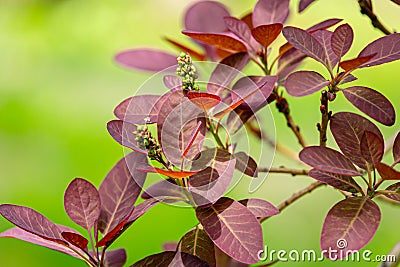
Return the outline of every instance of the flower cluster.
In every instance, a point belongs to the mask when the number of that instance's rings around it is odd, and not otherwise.
[[[182,52],[178,58],[177,56],[178,66],[176,72],[176,74],[182,78],[182,87],[184,90],[193,91],[191,90],[199,91],[199,87],[195,83],[195,82],[198,77],[195,66],[193,65],[192,60],[189,54]]]
[[[135,139],[140,149],[147,150],[148,152],[148,157],[152,160],[159,160],[162,158],[161,154],[161,150],[160,146],[157,141],[148,130],[148,126],[137,127],[137,131],[133,131],[136,137]]]

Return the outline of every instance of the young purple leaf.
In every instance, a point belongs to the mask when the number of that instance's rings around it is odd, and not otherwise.
[[[119,53],[115,56],[115,61],[119,64],[125,67],[143,71],[158,72],[163,70],[169,67],[176,65],[176,56],[170,54],[165,52],[156,50],[148,49],[133,49],[131,50],[126,50]]]
[[[276,24],[262,25],[261,25],[251,30],[251,33],[255,40],[260,43],[263,47],[267,47],[278,37],[282,30],[283,26],[283,25],[279,23],[274,23]]]
[[[0,205],[0,214],[6,219],[18,227],[26,231],[48,240],[61,243],[62,244],[66,242],[62,240],[61,234],[61,230],[52,222],[44,216],[31,208],[20,206],[8,204]]]
[[[133,152],[120,160],[109,172],[99,187],[99,193],[101,201],[101,213],[98,222],[98,228],[103,234],[107,234],[112,229],[131,212],[132,207],[135,203],[140,193],[146,177],[146,173],[136,171],[136,167],[147,162],[147,156],[140,153]]]
[[[203,229],[196,227],[196,228],[188,232],[182,237],[180,241],[176,251],[183,252],[196,256],[202,260],[208,263],[210,267],[216,267],[216,262],[214,250],[214,243]]]
[[[128,98],[123,101],[114,109],[114,113],[117,118],[124,121],[134,124],[156,123],[157,121],[158,110],[155,108],[155,104],[161,96],[158,95],[139,95]]]
[[[380,38],[367,45],[359,54],[358,57],[362,57],[369,56],[375,54],[375,56],[366,63],[360,67],[369,67],[378,65],[394,61],[400,59],[400,33],[395,33]]]
[[[321,74],[313,71],[298,71],[293,73],[288,76],[285,83],[285,87],[288,93],[293,96],[299,97],[308,95],[313,93],[319,90],[328,85],[330,82],[324,78]]]
[[[258,218],[264,218],[273,216],[279,214],[280,212],[276,207],[267,201],[266,200],[254,198],[249,198],[251,199],[243,199],[238,202],[245,206]]]
[[[320,30],[312,34],[313,38],[314,37],[318,40],[323,47],[324,51],[326,55],[326,60],[325,64],[330,72],[332,72],[333,68],[336,66],[339,61],[339,58],[335,53],[332,48],[332,44],[331,42],[333,34],[331,31],[325,30]]]
[[[333,52],[340,58],[344,56],[349,50],[352,44],[354,36],[353,31],[349,24],[343,24],[336,28],[332,35],[331,44]]]
[[[400,180],[400,172],[389,166],[383,163],[378,163],[377,165],[376,163],[376,168],[382,179],[387,180]]]
[[[383,142],[383,137],[379,129],[375,125],[365,118],[359,115],[353,113],[345,112],[340,112],[335,114],[331,117],[330,124],[330,129],[333,135],[336,142],[343,154],[351,160],[355,164],[361,168],[367,169],[365,162],[360,149],[360,145],[364,132],[367,131],[371,132],[378,136]]]
[[[236,163],[235,168],[245,174],[251,177],[258,177],[258,169],[257,164],[253,158],[248,155],[244,152],[239,152],[234,154],[235,160],[236,158]]]
[[[136,140],[136,136],[133,134],[137,129],[136,125],[120,120],[113,120],[107,123],[107,129],[110,134],[114,140],[118,142],[118,143],[135,151],[143,154],[147,155],[147,151],[143,150],[139,148]]]
[[[345,97],[350,102],[361,111],[377,121],[387,126],[392,126],[395,122],[396,117],[394,108],[389,100],[382,94],[370,88],[361,86],[354,86],[346,89],[342,90]]]
[[[231,199],[223,197],[210,207],[196,209],[196,215],[204,229],[217,246],[224,252],[234,259],[244,263],[251,264],[258,262],[257,252],[263,248],[263,242],[261,225],[253,213],[243,205]]]
[[[105,266],[108,267],[123,267],[126,262],[127,258],[126,252],[125,249],[116,249],[118,250],[114,250],[106,251],[105,256]]]
[[[331,260],[339,260],[364,247],[373,237],[379,225],[381,216],[378,205],[367,197],[351,197],[341,201],[331,208],[324,222],[321,237],[321,249],[327,251],[330,249],[338,249],[339,253],[335,253],[336,258]],[[324,256],[329,259],[329,256],[325,252]]]
[[[360,187],[352,177],[333,173],[329,172],[322,171],[315,169],[313,169],[309,171],[309,176],[319,181],[329,185],[340,190],[346,191],[351,193],[355,193],[362,192],[362,190]]]
[[[384,144],[380,138],[380,137],[373,133],[368,131],[365,131],[362,137],[360,145],[361,154],[365,160],[369,163],[374,165],[374,166],[381,161],[384,153]]]
[[[327,147],[317,146],[310,146],[305,148],[300,152],[299,156],[300,160],[309,165],[319,170],[348,176],[359,176],[359,174],[354,166],[344,155],[337,151]]]
[[[89,241],[84,237],[81,235],[77,233],[67,232],[62,232],[61,234],[62,236],[66,241],[83,250],[87,250],[87,246]]]
[[[398,193],[395,194],[386,194],[385,196],[389,198],[398,202],[400,202],[400,182],[393,184],[386,188],[386,190],[390,191],[394,191]]]
[[[284,24],[287,19],[289,15],[289,0],[259,0],[256,4],[253,11],[252,20],[254,27],[271,24],[278,23]]]
[[[307,7],[315,1],[316,0],[300,0],[298,10],[299,13],[303,12]]]
[[[246,23],[241,20],[234,17],[225,17],[224,20],[225,24],[229,31],[233,33],[243,41],[247,44],[250,44],[251,36],[251,32],[249,28]]]
[[[173,182],[171,178],[166,180],[162,180],[148,187],[142,194],[142,198],[148,200],[154,199],[161,202],[173,203],[176,202],[185,202],[189,203],[190,201],[184,189],[180,186]],[[140,205],[147,207],[148,206],[152,206],[157,203],[151,203],[150,201],[149,205],[141,203]],[[136,207],[133,214],[137,214],[137,209]]]
[[[227,34],[206,33],[189,31],[182,31],[182,33],[205,44],[211,45],[216,47],[217,48],[228,51],[233,52],[246,52],[247,50],[246,46],[242,41]]]
[[[400,131],[397,135],[393,144],[393,149],[392,151],[394,160],[394,164],[396,164],[400,163]]]

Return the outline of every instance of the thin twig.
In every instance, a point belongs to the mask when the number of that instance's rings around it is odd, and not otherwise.
[[[280,167],[276,168],[272,167],[271,168],[261,167],[262,168],[258,168],[258,172],[263,172],[276,173],[291,174],[292,176],[301,175],[307,176],[309,171],[305,169],[289,169],[284,167]]]
[[[321,104],[320,108],[321,116],[321,123],[317,123],[317,128],[320,133],[320,146],[326,146],[327,136],[327,129],[328,123],[332,113],[329,111],[328,102],[329,104],[328,93],[326,90],[323,90],[321,94],[321,98],[320,100]]]
[[[391,34],[391,32],[384,26],[383,25],[373,11],[372,3],[371,0],[358,0],[358,3],[360,7],[360,10],[361,14],[367,15],[371,21],[371,22],[373,26],[374,27],[378,29],[383,33],[387,35]]]

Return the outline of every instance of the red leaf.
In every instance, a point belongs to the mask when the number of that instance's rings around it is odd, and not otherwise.
[[[389,198],[398,202],[400,202],[400,182],[393,184],[386,188],[386,190],[390,191],[394,191],[398,193],[396,194],[386,194],[385,196]]]
[[[158,114],[159,111],[155,105],[155,103],[159,100],[161,96],[157,95],[138,95],[126,99],[119,104],[114,110],[115,116],[121,120],[134,124],[156,123]]]
[[[309,171],[309,176],[319,181],[329,185],[340,190],[346,191],[348,192],[355,193],[362,192],[362,189],[360,187],[352,177],[323,171],[320,171],[316,169],[313,169]]]
[[[125,67],[140,70],[154,72],[158,72],[172,66],[177,65],[176,56],[161,51],[149,49],[134,49],[130,50],[126,50],[119,53],[115,56],[116,62]]]
[[[290,95],[298,97],[308,95],[313,93],[319,90],[328,85],[330,82],[324,78],[321,74],[313,71],[298,71],[293,73],[288,76],[285,83],[285,87]]]
[[[338,253],[333,254],[338,257],[333,260],[339,260],[361,249],[372,239],[379,225],[381,217],[379,206],[367,197],[354,197],[345,199],[336,204],[328,213],[327,217],[325,219],[321,235],[321,250],[328,251],[328,249],[338,249]],[[324,256],[329,259],[329,255],[325,252]]]
[[[284,24],[289,14],[289,0],[259,0],[256,4],[253,11],[252,20],[255,27],[262,25],[266,25],[270,24],[279,23]]]
[[[89,182],[85,180],[80,178],[76,178],[70,183],[65,192],[64,199],[64,206],[67,213],[71,220],[89,231],[90,231],[99,217],[101,209],[100,197],[98,192],[96,188]]]
[[[243,205],[231,199],[223,197],[210,207],[196,209],[196,215],[202,225],[207,233],[214,242],[217,247],[234,259],[247,264],[253,264],[258,262],[257,252],[263,249],[263,242],[261,225],[252,212]]]
[[[300,0],[298,10],[299,14],[300,13],[306,9],[310,4],[311,4],[316,0]]]
[[[182,31],[182,33],[186,35],[203,43],[214,46],[220,49],[229,51],[234,52],[246,52],[247,50],[246,46],[241,41],[226,34],[207,33],[188,31]]]
[[[243,204],[245,206],[258,218],[264,218],[273,216],[279,214],[280,212],[276,207],[267,201],[262,199],[252,198],[248,199],[244,199],[239,201],[239,203]]]
[[[353,40],[353,35],[354,37],[353,31],[349,24],[343,24],[335,29],[332,36],[331,43],[333,52],[340,58],[346,54],[349,50],[352,44]]]
[[[234,156],[236,159],[236,163],[235,168],[245,174],[251,177],[258,177],[258,169],[257,164],[253,158],[252,158],[244,152],[239,152],[234,154]]]
[[[382,94],[373,89],[366,87],[358,86],[354,86],[346,89],[342,90],[345,97],[350,102],[361,111],[377,121],[387,126],[392,126],[395,122],[396,117],[395,115],[395,111],[390,101]]]
[[[370,56],[376,54],[373,58],[366,63],[360,67],[369,67],[374,66],[393,61],[400,59],[400,33],[395,33],[380,38],[367,45],[360,53],[357,57],[361,57]]]
[[[282,30],[283,26],[283,25],[279,23],[274,23],[276,24],[262,25],[257,27],[253,29],[252,30],[251,32],[253,36],[259,43],[265,47],[267,47],[278,37]]]
[[[299,157],[303,162],[319,170],[343,175],[348,176],[358,176],[360,175],[355,168],[352,163],[350,163],[348,159],[339,152],[330,148],[319,146],[310,146],[305,148],[300,152]]]
[[[383,163],[378,163],[376,166],[377,169],[382,179],[387,180],[399,180],[400,178],[400,172],[389,166]]]
[[[221,99],[218,95],[211,94],[203,92],[189,91],[186,95],[190,100],[200,108],[206,111],[214,107],[218,104],[220,103]]]
[[[339,66],[346,71],[349,72],[360,67],[362,65],[372,59],[375,55],[376,54],[368,56],[362,57],[358,57],[353,59],[340,62]]]
[[[194,141],[199,133],[200,129],[200,128],[202,125],[202,121],[199,121],[196,127],[193,131],[187,144],[181,156],[182,158],[185,157],[192,145],[193,145]]]
[[[361,140],[360,147],[361,153],[364,159],[369,163],[374,165],[374,166],[381,161],[384,153],[384,144],[380,138],[380,137],[371,132],[367,131],[365,131],[363,135]]]
[[[178,48],[179,50],[184,51],[189,54],[190,54],[191,57],[196,59],[200,61],[202,61],[206,60],[206,56],[205,55],[195,51],[192,49],[178,42],[167,37],[164,37],[166,41]]]
[[[88,241],[86,238],[79,234],[70,232],[62,232],[61,234],[64,239],[68,242],[72,244],[77,247],[82,248],[80,249],[85,250],[87,249]]]
[[[148,165],[146,165],[135,168],[140,172],[144,172],[157,173],[173,178],[175,178],[179,179],[188,177],[193,175],[199,172],[199,170],[193,171],[176,171],[164,169],[156,168]]]
[[[396,164],[400,163],[400,131],[397,135],[393,144],[393,148],[392,153],[393,151],[394,164]]]

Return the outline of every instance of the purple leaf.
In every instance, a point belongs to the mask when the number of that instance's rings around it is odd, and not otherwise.
[[[293,73],[288,76],[285,83],[285,87],[288,93],[293,96],[299,97],[308,95],[313,93],[321,89],[329,84],[330,82],[324,78],[321,74],[313,71],[298,71]]]
[[[329,212],[324,222],[321,237],[321,250],[338,249],[339,253],[335,253],[336,259],[340,260],[347,255],[347,256],[364,247],[373,237],[379,225],[381,217],[379,207],[371,200],[367,197],[356,197],[345,199],[336,204]],[[329,256],[325,254],[324,256],[328,258]]]
[[[283,53],[280,57],[278,61],[278,68],[277,73],[279,80],[280,83],[282,83],[288,75],[298,67],[303,60],[307,57],[304,53],[297,49],[292,47],[292,48]]]
[[[362,137],[360,145],[361,154],[365,160],[369,163],[374,165],[378,163],[382,160],[384,152],[384,144],[381,138],[373,133],[368,131],[365,131]]]
[[[106,251],[105,258],[105,267],[123,267],[126,262],[127,258],[126,252],[125,249],[116,249],[118,250],[114,250]]]
[[[383,137],[379,129],[372,123],[368,120],[361,116],[353,113],[345,112],[340,112],[333,115],[330,121],[330,129],[333,135],[335,140],[343,154],[351,160],[355,164],[361,168],[366,169],[366,165],[360,149],[360,145],[364,132],[367,131],[371,132],[378,136],[383,142]]]
[[[166,251],[158,254],[151,255],[135,263],[130,267],[157,267],[174,266],[179,267],[177,266],[188,267],[210,267],[207,263],[201,260],[197,257],[183,252],[179,253],[174,252],[170,251]]]
[[[276,23],[284,24],[287,19],[289,15],[289,0],[259,0],[256,4],[253,11],[252,19],[254,27]]]
[[[342,19],[338,19],[334,18],[336,19],[328,19],[323,21],[316,24],[311,27],[309,27],[306,31],[310,33],[312,33],[316,32],[320,30],[327,29],[337,24],[342,21]]]
[[[146,189],[142,195],[142,199],[155,199],[161,202],[177,202],[181,201],[189,203],[190,201],[185,193],[184,189],[180,186],[179,186],[174,182],[170,179],[166,180],[162,180],[150,186]],[[136,208],[134,212],[136,214]]]
[[[245,174],[251,177],[258,177],[258,169],[257,164],[253,158],[248,155],[244,152],[239,152],[234,154],[235,160],[236,158],[236,163],[235,168]]]
[[[393,61],[400,59],[400,33],[395,33],[380,38],[367,45],[360,53],[357,57],[371,56],[369,55],[377,54],[373,58],[366,63],[360,67],[369,67],[374,66]]]
[[[351,74],[347,74],[343,79],[342,76],[346,74],[344,73],[346,72],[341,72],[340,74],[339,72],[338,79],[340,79],[340,83],[339,83],[340,85],[351,82],[357,80],[357,76],[356,78],[355,76]]]
[[[6,219],[18,227],[26,231],[48,240],[56,241],[61,243],[66,242],[62,240],[61,234],[61,230],[52,222],[44,216],[31,208],[20,206],[8,204],[0,205],[0,214]]]
[[[393,151],[394,164],[396,164],[400,163],[400,131],[397,135],[393,144],[393,148],[392,153]]]
[[[179,243],[175,242],[171,241],[173,242],[166,242],[162,244],[162,247],[164,251],[173,251],[173,252],[177,250],[178,244]]]
[[[394,191],[398,193],[395,194],[386,194],[385,196],[389,198],[398,202],[400,202],[400,182],[393,184],[386,188],[386,190],[390,191]]]
[[[395,111],[391,103],[385,96],[378,92],[372,89],[367,87],[358,86],[355,86],[342,90],[345,97],[350,102],[361,111],[377,121],[387,126],[392,126],[395,122]]]
[[[229,31],[233,33],[237,36],[247,44],[249,44],[252,36],[251,33],[250,29],[246,23],[241,20],[234,17],[225,17],[224,20],[225,24]]]
[[[281,31],[285,37],[291,45],[303,52],[310,57],[320,62],[326,66],[327,58],[323,47],[318,40],[309,33],[301,29],[293,27],[286,27]]]
[[[209,81],[207,85],[207,92],[212,94],[219,95],[221,92],[229,87],[231,83],[240,72],[247,64],[249,61],[249,57],[247,53],[242,52],[234,54],[227,57],[220,62],[216,67],[212,73],[210,77]]]
[[[323,47],[326,58],[325,66],[331,71],[336,66],[339,61],[339,57],[337,56],[333,50],[331,41],[332,39],[333,33],[327,30],[320,30],[311,35],[314,37],[318,40]]]
[[[101,205],[100,198],[99,194],[96,188],[89,182],[85,180],[80,178],[75,178],[69,185],[66,190],[64,197],[64,206],[67,213],[71,220],[89,231],[94,225],[99,217],[101,209]]]
[[[307,7],[315,1],[316,0],[300,0],[298,10],[299,13],[303,12]]]
[[[214,250],[214,243],[203,229],[196,227],[196,228],[186,233],[181,239],[178,246],[177,251],[180,252],[184,252],[196,256],[210,265],[208,266],[214,267],[216,266],[216,262]]]
[[[140,193],[146,177],[146,173],[136,171],[136,167],[143,163],[147,163],[147,159],[146,155],[134,152],[129,154],[118,162],[107,175],[99,187],[99,193],[101,201],[101,213],[98,222],[98,228],[103,234],[107,234],[112,229],[116,227],[122,220],[128,216]]]
[[[158,110],[155,104],[159,99],[161,97],[158,95],[137,95],[139,96],[134,96],[126,99],[119,104],[114,110],[115,116],[121,120],[134,124],[157,123]]]
[[[176,56],[170,54],[165,52],[156,50],[148,49],[132,49],[130,50],[126,50],[119,53],[115,56],[115,61],[119,64],[125,67],[140,70],[154,72],[158,72],[172,66],[177,65]]]
[[[313,169],[309,171],[309,176],[319,181],[329,185],[340,190],[346,191],[348,192],[355,193],[362,192],[362,189],[360,187],[352,177],[323,171],[320,171],[316,169]]]
[[[136,136],[132,133],[137,130],[137,127],[133,124],[119,120],[113,120],[107,123],[107,129],[108,131],[115,141],[124,146],[132,149],[137,152],[147,155],[147,151],[143,150],[139,148],[136,139],[135,141]]]
[[[318,146],[310,146],[305,148],[300,152],[299,156],[300,160],[309,165],[319,170],[343,175],[348,176],[358,176],[360,175],[355,168],[351,162],[344,156],[339,152],[330,148],[326,147]]]
[[[378,171],[378,172],[383,180],[400,180],[400,172],[389,166],[383,163],[378,163],[377,165],[376,163],[376,168]]]
[[[215,204],[210,207],[196,209],[196,215],[204,229],[217,246],[224,252],[234,259],[244,263],[252,264],[258,262],[257,252],[263,248],[263,242],[261,225],[252,212],[243,205],[231,199],[225,197],[218,200]]]
[[[17,227],[16,227],[9,229],[1,233],[0,232],[0,237],[7,238],[14,238],[27,242],[34,244],[54,250],[71,256],[77,258],[81,258],[79,255],[74,252],[64,244],[62,244],[46,239]]]
[[[332,36],[331,43],[333,52],[340,58],[344,56],[349,50],[352,44],[354,35],[352,29],[349,24],[343,24],[336,28]]]
[[[252,35],[262,46],[267,47],[278,37],[282,30],[283,26],[283,25],[279,23],[274,23],[276,24],[262,25],[261,25],[251,30]]]
[[[244,199],[239,201],[239,203],[243,204],[245,206],[258,218],[264,218],[273,216],[279,214],[280,212],[276,207],[267,201],[262,199],[252,198],[248,199]]]
[[[148,199],[141,203],[136,206],[135,207],[133,212],[129,218],[127,223],[130,224],[137,220],[139,218],[143,215],[151,208],[158,203],[159,203],[159,200],[155,199]]]
[[[181,78],[178,77],[173,75],[165,75],[163,78],[163,82],[166,87],[172,91],[175,90],[180,89],[182,86],[182,82]],[[154,102],[150,103],[153,105],[157,102]]]
[[[72,244],[77,247],[78,247],[83,250],[85,250],[87,249],[88,241],[86,238],[81,235],[77,233],[69,232],[62,232],[61,234],[64,239],[71,244]]]
[[[226,33],[216,34],[218,33],[206,33],[190,31],[182,31],[182,33],[205,44],[207,44],[215,47],[220,49],[232,52],[246,52],[247,50],[246,46],[243,42],[238,39],[233,37],[230,35]]]
[[[244,105],[242,105],[233,110],[235,111],[234,112],[230,112],[227,119],[227,130],[230,134],[234,134],[250,120],[254,116],[254,112]],[[241,163],[237,163],[236,169],[238,169],[238,164],[240,164]]]

